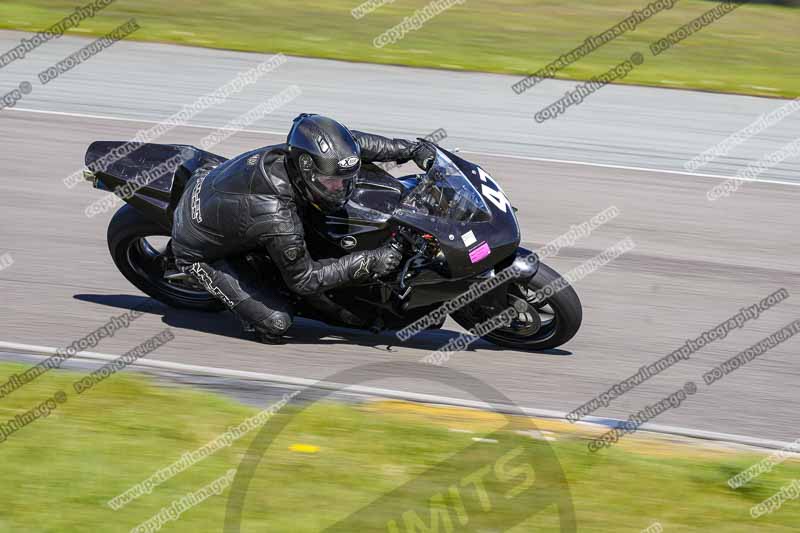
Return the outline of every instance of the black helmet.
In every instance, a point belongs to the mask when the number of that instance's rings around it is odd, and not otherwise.
[[[289,172],[299,190],[314,205],[323,212],[330,213],[343,207],[351,196],[356,178],[361,167],[360,148],[349,130],[341,124],[329,118],[312,114],[301,114],[295,119],[287,138]]]

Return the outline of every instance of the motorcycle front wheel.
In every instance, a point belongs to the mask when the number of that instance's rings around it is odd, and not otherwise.
[[[537,274],[525,286],[516,286],[516,291],[509,289],[509,307],[513,306],[520,311],[518,319],[514,319],[508,326],[495,329],[481,336],[486,340],[500,346],[525,351],[539,351],[556,348],[568,342],[579,330],[582,320],[582,305],[576,292],[556,271],[544,264],[540,264]],[[464,307],[450,315],[459,325],[468,330],[491,318],[492,314],[475,302]]]

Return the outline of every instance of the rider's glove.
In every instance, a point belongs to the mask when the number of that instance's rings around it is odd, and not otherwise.
[[[413,151],[412,156],[414,161],[422,170],[427,171],[430,167],[435,159],[436,155],[435,149],[426,141],[422,141],[417,143],[417,144]]]
[[[398,270],[402,257],[402,253],[391,244],[385,244],[384,246],[370,251],[364,252],[358,267],[352,277],[356,280],[363,280],[373,275],[381,277]]]

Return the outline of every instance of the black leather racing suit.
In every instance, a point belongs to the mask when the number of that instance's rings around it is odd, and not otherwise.
[[[218,298],[246,324],[263,328],[269,335],[281,335],[290,327],[292,319],[288,302],[273,288],[260,286],[247,275],[247,269],[232,258],[254,251],[265,251],[279,270],[287,287],[297,294],[311,296],[358,279],[369,273],[368,253],[358,252],[334,260],[314,261],[307,251],[298,203],[303,201],[291,183],[285,162],[286,144],[261,148],[241,155],[212,169],[200,168],[188,183],[175,212],[172,236],[172,246],[178,268],[198,280],[207,291]],[[362,162],[405,162],[411,159],[417,143],[353,131],[353,135],[360,146]]]

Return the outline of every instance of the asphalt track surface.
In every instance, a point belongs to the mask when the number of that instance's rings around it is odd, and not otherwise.
[[[289,121],[300,112],[326,113],[357,129],[414,138],[444,127],[450,135],[448,146],[481,152],[681,171],[686,161],[787,102],[781,100],[629,86],[607,86],[556,119],[537,124],[532,116],[573,89],[577,82],[548,80],[519,96],[510,87],[521,77],[475,73],[408,68],[291,57],[287,63],[221,105],[208,109],[190,122],[219,127],[294,83],[300,87],[303,96],[258,123],[256,129],[286,132]],[[88,40],[64,36],[46,44],[0,70],[0,95],[27,81],[35,87],[16,107],[161,121],[200,96],[211,92],[269,57],[265,55],[121,41],[44,86],[38,82],[37,75],[87,44]],[[800,111],[795,113],[698,172],[729,176],[797,138],[800,131]],[[785,161],[764,173],[761,178],[800,182],[800,160]],[[26,34],[18,32],[0,32],[0,51],[10,50]]]
[[[452,136],[442,144],[483,152],[467,155],[492,173],[518,208],[524,244],[538,247],[613,204],[622,214],[547,262],[563,273],[629,235],[637,248],[576,284],[584,305],[584,324],[578,336],[560,351],[533,354],[497,349],[483,341],[452,357],[448,365],[486,381],[522,406],[567,412],[747,306],[782,287],[793,296],[746,325],[628,393],[595,415],[624,418],[694,379],[700,390],[679,408],[658,416],[657,423],[781,440],[797,439],[798,339],[792,339],[710,387],[702,385],[702,373],[800,316],[798,186],[752,182],[730,197],[710,204],[704,195],[717,178],[569,163],[555,163],[485,154],[496,153],[678,170],[684,160],[781,104],[777,101],[640,88],[606,88],[571,115],[552,123],[564,137],[541,131],[530,117],[537,108],[509,91],[514,78],[293,59],[253,88],[199,117],[197,123],[218,127],[293,82],[303,87],[303,96],[251,128],[270,131],[286,130],[290,117],[303,110],[330,113],[360,129],[413,137],[443,126]],[[0,254],[10,251],[15,263],[1,272],[0,341],[53,346],[65,346],[146,298],[116,271],[106,249],[105,232],[111,213],[87,219],[83,209],[102,194],[84,185],[68,190],[60,180],[80,167],[86,146],[95,139],[127,139],[149,124],[125,119],[160,120],[265,56],[122,42],[43,88],[34,75],[82,44],[65,37],[0,71],[4,92],[25,78],[34,83],[34,92],[17,105],[21,109],[0,111],[0,229]],[[121,354],[170,325],[177,338],[150,357],[163,360],[318,379],[374,361],[417,361],[461,331],[450,321],[441,332],[425,333],[402,345],[390,334],[375,335],[300,321],[285,347],[262,346],[243,338],[233,317],[157,308],[92,350]],[[367,385],[449,396],[465,394],[426,381],[423,372],[403,379],[369,381]],[[281,141],[278,135],[241,132],[217,148],[228,157],[259,145]],[[163,137],[160,142],[198,143],[210,130],[180,126]],[[771,151],[791,140],[789,118],[760,141]],[[704,108],[705,122],[680,122],[670,104],[690,113]],[[613,99],[625,126],[608,123]],[[785,163],[775,179],[788,179],[797,161]],[[7,49],[20,34],[0,34],[0,49]],[[547,151],[557,145],[564,155]],[[667,120],[677,121],[661,132]]]

